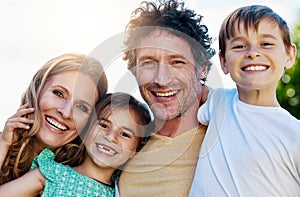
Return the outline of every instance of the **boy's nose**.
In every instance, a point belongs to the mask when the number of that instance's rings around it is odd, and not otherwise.
[[[245,55],[246,58],[250,58],[253,59],[259,56],[260,56],[260,52],[258,51],[256,47],[253,46],[249,47],[249,48],[246,54]]]

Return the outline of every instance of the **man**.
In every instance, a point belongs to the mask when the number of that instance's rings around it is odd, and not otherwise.
[[[211,65],[210,59],[216,52],[210,47],[211,39],[207,33],[207,27],[200,24],[202,17],[195,14],[193,10],[184,8],[184,4],[171,0],[166,0],[157,5],[152,2],[143,2],[139,8],[135,11],[126,29],[127,37],[125,41],[125,53],[124,60],[128,61],[128,67],[136,77],[143,98],[151,108],[154,118],[154,131],[146,145],[128,163],[121,174],[119,182],[119,188],[120,196],[187,196],[189,192],[193,178],[201,144],[207,127],[199,125],[196,117],[197,111],[202,102],[202,84]]]

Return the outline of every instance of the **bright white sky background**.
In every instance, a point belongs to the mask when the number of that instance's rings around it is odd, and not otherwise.
[[[110,46],[102,44],[124,31],[125,26],[129,20],[130,14],[140,3],[140,0],[57,0],[0,0],[0,22],[1,26],[0,35],[0,122],[0,131],[3,129],[6,119],[15,113],[19,106],[22,93],[24,92],[34,74],[45,62],[54,57],[67,52],[77,52],[85,54],[90,54],[99,46],[105,46],[104,52],[110,51]],[[220,25],[225,16],[238,7],[251,4],[263,4],[269,6],[284,18],[285,18],[292,30],[297,20],[300,16],[300,3],[297,3],[298,0],[287,1],[283,0],[275,0],[271,1],[259,0],[185,0],[187,6],[195,10],[204,17],[203,21],[208,26],[210,34],[214,39],[213,46],[217,49],[217,38]],[[121,86],[117,85],[121,79],[131,76],[127,72],[126,65],[121,59],[121,53],[117,53],[105,66],[109,82],[109,91],[111,92],[123,90]],[[219,71],[219,63],[216,55],[213,59],[215,69],[211,72],[221,76],[221,80],[209,80],[209,84],[214,87],[218,86],[233,87],[233,84],[227,75],[225,78]],[[128,92],[138,96],[138,91],[136,85],[132,85]]]

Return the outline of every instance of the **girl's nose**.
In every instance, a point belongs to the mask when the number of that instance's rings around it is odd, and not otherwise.
[[[113,130],[110,130],[104,135],[107,140],[111,142],[116,143],[118,142],[117,138],[118,132],[117,132]]]

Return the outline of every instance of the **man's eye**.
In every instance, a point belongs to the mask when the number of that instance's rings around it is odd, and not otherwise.
[[[145,61],[141,63],[141,66],[154,66],[158,64],[154,61],[152,61],[148,60],[150,61]]]
[[[57,90],[53,90],[53,93],[59,97],[63,98],[63,93],[61,91]]]
[[[185,61],[180,60],[177,60],[173,61],[173,64],[185,64]]]

